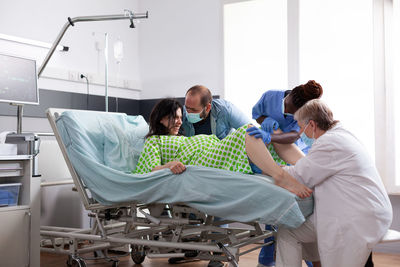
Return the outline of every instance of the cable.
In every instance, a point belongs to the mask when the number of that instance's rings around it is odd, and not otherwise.
[[[87,108],[86,108],[88,111],[89,107],[89,83],[88,79],[85,75],[81,74],[80,73],[80,77],[81,79],[85,78],[86,79],[87,87],[87,101],[86,105],[87,103]]]

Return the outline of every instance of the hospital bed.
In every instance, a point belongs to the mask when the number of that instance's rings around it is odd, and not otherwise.
[[[270,243],[260,245],[244,250],[247,245],[257,243],[273,235],[272,231],[263,230],[260,224],[269,224],[284,227],[299,227],[313,210],[313,198],[300,199],[288,191],[274,185],[268,176],[250,175],[204,167],[188,166],[184,173],[175,175],[167,169],[147,174],[132,174],[144,143],[144,137],[148,130],[148,126],[142,116],[129,116],[125,114],[75,110],[47,109],[47,116],[72,177],[77,192],[94,223],[90,229],[83,229],[46,226],[41,226],[41,251],[68,255],[67,266],[87,266],[81,255],[90,252],[99,258],[103,258],[112,262],[112,266],[118,266],[118,259],[109,256],[108,250],[128,244],[131,249],[130,255],[133,261],[139,265],[146,258],[169,258],[171,262],[176,258],[226,261],[231,266],[238,266],[240,256]],[[213,220],[217,216],[223,220]],[[228,223],[229,227],[219,227]]]

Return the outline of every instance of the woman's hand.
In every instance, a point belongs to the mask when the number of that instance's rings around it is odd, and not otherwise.
[[[179,174],[185,171],[186,169],[185,165],[182,163],[178,161],[172,161],[165,164],[165,167],[170,169],[174,174]]]

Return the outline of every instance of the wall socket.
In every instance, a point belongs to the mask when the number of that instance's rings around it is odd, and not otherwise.
[[[67,70],[54,68],[50,68],[46,69],[46,70],[42,76],[44,78],[48,78],[61,80],[82,83],[86,83],[86,79],[79,78],[81,74],[85,75],[88,78],[89,84],[93,84],[101,86],[104,86],[104,74],[90,73],[71,70]],[[115,76],[109,76],[109,86],[121,88],[126,89],[131,89],[141,91],[138,81],[128,79],[118,78]]]
[[[86,82],[86,79],[85,78],[81,78],[81,75],[83,75],[87,78],[89,83],[94,83],[94,75],[90,73],[80,73],[82,72],[78,73],[78,79],[80,82],[84,81],[82,82]]]
[[[129,85],[129,80],[123,80],[123,87],[125,88],[129,88],[129,87],[130,83]]]
[[[74,71],[69,71],[68,74],[68,79],[71,81],[76,81],[80,80],[80,74],[78,72]]]

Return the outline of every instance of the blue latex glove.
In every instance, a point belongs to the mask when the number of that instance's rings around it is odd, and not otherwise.
[[[256,127],[251,127],[246,130],[250,136],[254,136],[256,138],[260,138],[264,141],[263,142],[267,144],[271,142],[271,135],[267,132],[263,130]]]
[[[254,174],[255,173],[261,174],[262,172],[262,170],[253,163],[250,162],[250,166]]]
[[[265,118],[261,125],[261,128],[265,131],[272,134],[273,130],[277,130],[279,127],[279,123],[277,121],[270,117],[266,117],[268,118]]]

